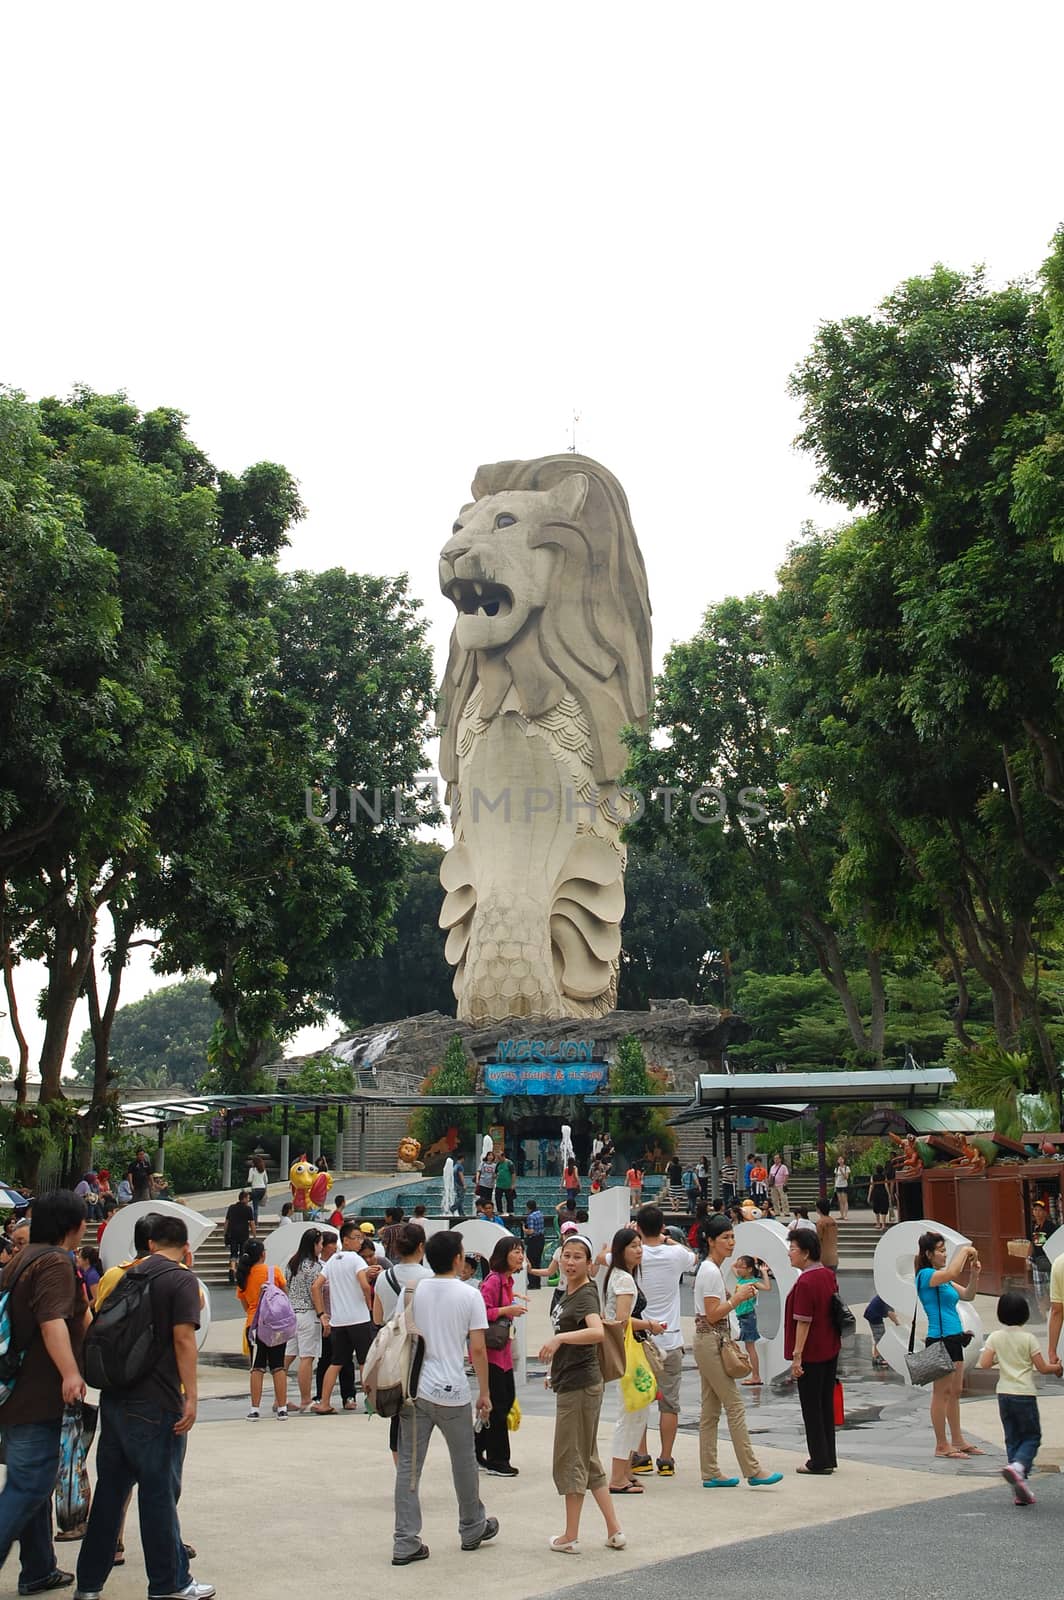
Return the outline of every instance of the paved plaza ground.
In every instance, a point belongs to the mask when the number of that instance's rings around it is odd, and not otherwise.
[[[334,1594],[492,1593],[520,1597],[603,1593],[603,1580],[618,1600],[671,1600],[672,1596],[785,1592],[788,1600],[879,1600],[897,1590],[935,1600],[968,1585],[1017,1600],[1032,1585],[1045,1589],[1064,1514],[1064,1480],[1053,1470],[1037,1474],[1037,1506],[1015,1509],[999,1474],[1003,1459],[995,1397],[984,1394],[964,1402],[964,1426],[988,1454],[965,1462],[934,1462],[926,1393],[910,1390],[895,1375],[872,1372],[867,1335],[847,1340],[842,1367],[849,1421],[839,1435],[840,1470],[830,1479],[801,1478],[793,1470],[805,1457],[797,1396],[784,1388],[748,1397],[751,1430],[764,1466],[784,1472],[783,1484],[768,1490],[703,1491],[697,1451],[698,1377],[688,1356],[675,1479],[643,1478],[646,1494],[617,1502],[630,1545],[623,1553],[605,1550],[599,1513],[588,1501],[580,1556],[564,1557],[549,1552],[546,1540],[563,1526],[550,1474],[553,1400],[535,1375],[519,1395],[525,1419],[512,1441],[518,1480],[481,1479],[485,1506],[502,1523],[499,1538],[473,1555],[460,1552],[445,1446],[434,1440],[423,1479],[424,1534],[431,1560],[404,1570],[390,1567],[393,1475],[384,1422],[363,1412],[247,1423],[246,1377],[237,1367],[212,1364],[240,1350],[240,1311],[225,1290],[215,1290],[213,1323],[201,1367],[201,1411],[189,1443],[182,1511],[183,1533],[201,1551],[193,1572],[217,1584],[219,1595],[278,1600],[304,1588]],[[1064,1383],[1042,1380],[1043,1466],[1064,1464]],[[107,1585],[108,1600],[141,1600],[145,1589],[137,1533],[129,1527],[126,1561]],[[530,1296],[530,1350],[545,1336],[549,1292]],[[842,1290],[861,1309],[870,1279],[847,1273]],[[609,1398],[599,1437],[607,1454],[612,1421]],[[9,1563],[0,1592],[14,1592],[15,1567]],[[994,1326],[992,1300],[980,1306],[987,1326]],[[73,1559],[77,1546],[60,1546]]]

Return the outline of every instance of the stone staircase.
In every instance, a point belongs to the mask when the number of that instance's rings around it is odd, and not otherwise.
[[[216,1227],[195,1253],[195,1271],[207,1285],[213,1288],[219,1286],[228,1288],[228,1274],[229,1254],[223,1238],[222,1221],[218,1218]],[[259,1219],[257,1236],[265,1241],[278,1225],[279,1217],[262,1212]],[[96,1244],[96,1223],[89,1223],[86,1228],[85,1238],[87,1243]]]

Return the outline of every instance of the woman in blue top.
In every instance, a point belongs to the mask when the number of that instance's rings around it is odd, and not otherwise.
[[[979,1447],[966,1441],[961,1433],[959,1408],[963,1372],[964,1330],[957,1308],[958,1300],[973,1301],[977,1292],[981,1265],[974,1245],[960,1245],[947,1264],[947,1246],[942,1234],[927,1232],[920,1236],[914,1265],[917,1292],[928,1321],[926,1345],[939,1341],[945,1345],[953,1362],[953,1371],[932,1384],[930,1415],[935,1434],[935,1457],[957,1459],[984,1454]],[[969,1276],[967,1286],[959,1287],[959,1280],[967,1268]]]

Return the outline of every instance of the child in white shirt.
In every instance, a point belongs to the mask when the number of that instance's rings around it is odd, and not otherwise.
[[[997,1386],[999,1412],[1003,1426],[1008,1464],[1001,1472],[1012,1488],[1015,1505],[1031,1505],[1035,1498],[1027,1482],[1042,1438],[1034,1373],[1061,1375],[1064,1370],[1060,1361],[1052,1365],[1041,1354],[1038,1342],[1025,1328],[1030,1312],[1025,1295],[1009,1291],[998,1298],[997,1317],[1002,1326],[987,1337],[977,1364],[980,1369],[990,1369],[996,1362],[1000,1374]]]

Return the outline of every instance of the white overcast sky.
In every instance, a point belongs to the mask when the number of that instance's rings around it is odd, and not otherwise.
[[[941,261],[962,268],[983,261],[995,282],[1037,271],[1064,210],[1060,108],[1063,25],[1058,4],[766,4],[490,3],[124,4],[8,6],[0,22],[3,250],[0,254],[0,379],[36,398],[82,383],[186,411],[191,435],[224,469],[278,459],[297,476],[310,516],[295,530],[288,565],[408,573],[427,610],[439,664],[453,613],[436,589],[436,558],[478,463],[565,449],[576,411],[578,448],[610,466],[626,488],[648,569],[655,622],[655,665],[719,598],[767,586],[804,519],[834,522],[840,513],[809,496],[813,465],[791,449],[798,416],[785,382],[824,320],[869,310],[901,280]],[[145,964],[129,975],[127,999],[153,986]],[[24,974],[22,1011],[32,1023],[32,978]]]

